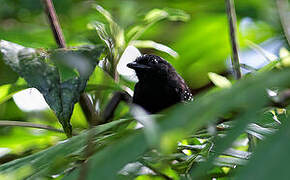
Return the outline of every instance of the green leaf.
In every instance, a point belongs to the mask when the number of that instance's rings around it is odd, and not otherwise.
[[[114,40],[114,42],[117,48],[124,48],[125,42],[124,30],[114,21],[110,13],[102,7],[100,5],[96,5],[96,9],[98,12],[104,16],[108,23],[110,28],[110,32]]]
[[[178,53],[169,47],[165,45],[158,43],[155,42],[150,40],[134,40],[136,41],[132,41],[131,44],[132,45],[138,48],[149,48],[156,49],[156,50],[164,52],[170,55],[175,58],[178,58],[179,57]]]
[[[204,175],[203,173],[212,168],[218,156],[224,154],[228,154],[236,157],[221,160],[220,162],[231,167],[238,164],[244,165],[245,159],[248,158],[248,154],[239,152],[227,151],[240,134],[244,133],[249,123],[256,122],[260,114],[258,113],[266,103],[268,99],[265,88],[272,87],[284,87],[290,85],[288,78],[290,74],[290,70],[284,70],[280,72],[269,72],[266,74],[259,74],[257,77],[245,79],[238,82],[230,88],[224,89],[197,99],[191,103],[181,105],[170,109],[166,115],[161,118],[157,125],[159,130],[159,135],[160,139],[158,144],[163,151],[168,153],[168,144],[177,144],[176,141],[193,133],[210,122],[214,122],[221,116],[229,112],[238,110],[242,113],[234,120],[234,127],[222,138],[214,139],[216,146],[213,150],[214,154],[210,155],[208,160],[204,163],[200,162],[199,166],[190,174],[194,177],[199,177]],[[96,154],[88,161],[89,165],[88,172],[88,179],[94,179],[98,178],[103,179],[116,179],[116,175],[121,168],[126,164],[133,161],[147,149],[153,145],[147,142],[145,132],[141,132],[133,133],[123,137],[115,143],[107,147],[100,152]],[[79,177],[80,169],[77,169],[70,174],[66,176],[66,179],[75,179]]]
[[[53,51],[51,55],[41,52],[31,48],[28,48],[6,41],[1,40],[0,43],[0,50],[3,55],[4,62],[8,65],[16,72],[27,81],[28,85],[37,89],[42,93],[47,103],[55,113],[65,132],[70,137],[72,133],[72,128],[70,124],[70,119],[74,105],[78,100],[85,87],[90,75],[93,71],[97,63],[97,60],[102,51],[101,47],[90,46],[82,47],[78,49],[66,50],[59,50]],[[80,76],[71,73],[69,76],[64,76],[63,66],[68,67],[68,64],[72,70],[77,69]],[[49,59],[57,65],[46,63]]]
[[[283,47],[283,48],[280,49],[279,55],[281,59],[281,63],[285,66],[288,67],[286,66],[290,66],[290,53],[287,49]]]
[[[279,61],[273,61],[271,62],[257,71],[260,73],[261,72],[265,72],[269,71],[273,69],[278,65],[279,65]]]
[[[171,110],[161,123],[160,126],[160,130],[164,132],[161,138],[161,148],[166,150],[166,146],[169,140],[174,141],[171,137],[168,131],[174,129],[175,134],[179,134],[181,136],[187,132],[193,133],[198,129],[210,122],[216,121],[220,117],[232,111],[237,111],[242,112],[240,116],[233,120],[236,124],[226,135],[224,138],[219,138],[215,140],[216,147],[214,147],[215,155],[210,157],[206,163],[201,163],[199,167],[194,170],[191,174],[194,177],[198,177],[212,167],[212,163],[217,156],[221,154],[232,145],[232,144],[237,137],[244,132],[248,124],[255,122],[258,118],[258,113],[260,110],[269,100],[265,90],[268,87],[279,86],[287,87],[289,84],[287,77],[290,73],[288,69],[283,71],[274,73],[261,74],[251,79],[244,79],[238,82],[229,89],[224,89],[215,93],[207,95],[201,98],[197,98],[194,102],[187,104]],[[280,80],[276,82],[276,78]]]
[[[238,165],[245,165],[247,161],[246,160],[232,157],[218,157],[214,162],[215,165],[223,167],[228,167],[235,168],[237,164]]]
[[[163,9],[154,9],[148,12],[145,16],[142,23],[140,25],[134,26],[127,34],[128,39],[129,37],[128,44],[130,44],[132,40],[133,41],[139,39],[142,34],[148,29],[156,23],[164,19],[167,19],[171,21],[188,21],[190,18],[189,14],[181,10],[177,9],[171,9],[165,8]]]
[[[122,89],[119,84],[116,83],[112,77],[108,74],[101,68],[98,66],[97,66],[87,82],[86,91],[90,92],[94,91],[111,90],[122,91]]]
[[[235,150],[237,149],[229,148],[231,149],[227,149],[224,153],[223,151],[223,155],[231,156],[237,158],[245,159],[248,160],[250,158],[251,154],[250,152]]]
[[[136,132],[120,139],[115,143],[111,146],[107,147],[90,158],[88,162],[88,171],[86,179],[88,180],[103,179],[116,179],[117,175],[117,172],[129,162],[135,161],[138,157],[144,153],[148,145],[142,132]],[[80,175],[80,169],[76,169],[65,177],[64,180],[77,180]]]
[[[224,88],[229,88],[233,85],[231,83],[227,78],[212,72],[209,72],[208,75],[210,79],[217,87]]]
[[[18,92],[27,88],[28,88],[27,83],[21,78],[20,78],[13,84],[8,84],[0,86],[0,104],[4,103],[8,100],[12,98],[14,94]]]
[[[108,33],[107,32],[104,24],[100,22],[96,21],[93,22],[89,24],[88,23],[88,28],[91,29],[96,29],[97,32],[100,38],[106,45],[110,52],[113,52],[114,44],[112,39]]]
[[[0,86],[6,84],[14,83],[18,78],[17,72],[16,74],[8,65],[4,64],[4,60],[3,62],[2,58],[0,53]]]
[[[249,162],[245,167],[240,169],[235,179],[242,180],[242,179],[257,180],[261,180],[284,179],[289,179],[289,164],[290,158],[289,154],[290,148],[289,140],[290,136],[289,131],[290,133],[290,121],[289,116],[286,121],[283,125],[280,130],[273,135],[269,137],[262,143],[258,146]]]
[[[250,124],[249,124],[247,129],[247,133],[248,133],[258,138],[259,139],[264,139],[266,135],[267,136],[272,134],[277,130],[270,128],[265,128],[258,125],[254,123]]]
[[[38,177],[46,176],[50,173],[53,173],[51,168],[57,164],[57,160],[62,161],[63,167],[60,167],[62,170],[67,168],[68,164],[79,159],[72,158],[77,155],[81,157],[83,154],[83,149],[87,144],[89,133],[94,132],[95,136],[96,134],[96,145],[93,150],[97,150],[98,148],[102,148],[102,143],[101,137],[97,138],[101,134],[113,128],[122,124],[132,122],[129,120],[120,120],[98,126],[77,136],[75,136],[64,142],[56,145],[45,150],[26,157],[9,162],[0,166],[0,175],[12,173],[28,165],[31,167],[31,172],[28,177],[31,179]],[[99,140],[101,142],[98,144]]]

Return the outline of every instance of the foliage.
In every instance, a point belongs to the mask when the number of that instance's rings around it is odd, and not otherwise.
[[[80,94],[84,89],[86,85],[86,82],[93,71],[97,63],[95,60],[100,56],[102,49],[99,47],[81,47],[74,50],[59,50],[52,52],[50,56],[47,55],[43,52],[38,52],[31,48],[25,48],[19,45],[5,41],[0,41],[0,51],[3,55],[4,62],[12,68],[16,72],[25,79],[29,86],[37,88],[43,95],[47,102],[54,111],[59,120],[62,125],[64,130],[69,138],[72,134],[72,128],[70,124],[70,119],[73,109],[74,104],[78,101]],[[45,61],[50,61],[55,62],[56,66],[53,66]],[[79,60],[82,63],[78,63]]]
[[[74,136],[65,141],[62,135],[44,131],[30,132],[19,126],[13,130],[0,128],[1,147],[14,149],[10,154],[17,156],[10,159],[7,154],[2,156],[0,150],[0,179],[139,179],[265,179],[287,179],[288,155],[290,148],[288,144],[290,128],[288,98],[290,84],[289,55],[287,48],[283,48],[275,55],[256,44],[267,38],[272,30],[266,25],[257,26],[255,30],[248,28],[247,37],[255,37],[251,41],[242,42],[242,46],[247,44],[258,53],[262,54],[270,62],[261,69],[241,63],[242,67],[251,71],[240,80],[234,81],[216,73],[225,71],[224,59],[228,56],[229,47],[223,45],[228,39],[226,22],[223,14],[211,15],[201,14],[202,18],[186,23],[175,38],[180,40],[171,47],[158,42],[162,40],[169,44],[166,34],[155,40],[149,40],[158,32],[155,28],[166,29],[167,24],[177,26],[190,20],[190,15],[181,10],[170,8],[157,8],[147,11],[136,24],[124,27],[123,23],[117,21],[111,13],[99,5],[94,5],[94,13],[101,15],[86,20],[89,29],[95,29],[99,39],[81,46],[64,49],[43,49],[29,48],[4,40],[0,40],[0,70],[6,68],[0,74],[0,119],[10,117],[1,111],[8,112],[7,107],[14,107],[19,111],[12,98],[14,94],[29,87],[35,87],[42,93],[46,101],[55,114],[55,118],[51,111],[35,112],[27,112],[20,116],[20,120],[40,123],[58,127],[56,118],[62,125],[64,131],[69,137],[74,132]],[[182,74],[194,90],[212,81],[215,87],[196,95],[193,102],[176,105],[156,115],[149,115],[142,109],[133,105],[120,104],[111,122],[87,129],[84,114],[77,103],[82,92],[88,93],[99,116],[103,114],[113,92],[131,89],[133,83],[118,75],[118,66],[127,47],[135,46],[146,52],[163,53]],[[19,150],[19,146],[25,139],[26,135],[35,145]],[[260,28],[265,29],[265,34],[256,37]],[[7,132],[13,136],[3,135]],[[183,9],[189,9],[186,4]],[[248,7],[255,6],[251,3]],[[172,57],[179,60],[173,61]],[[30,44],[26,40],[25,45]]]

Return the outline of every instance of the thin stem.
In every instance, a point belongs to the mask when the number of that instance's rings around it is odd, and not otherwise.
[[[55,11],[54,6],[51,0],[43,0],[45,6],[45,10],[52,30],[53,30],[53,34],[55,39],[57,43],[60,48],[65,48],[66,46],[66,45],[62,31],[59,23],[58,18]]]
[[[86,93],[82,93],[80,97],[80,101],[79,102],[82,109],[85,115],[89,125],[92,126],[97,125],[98,123],[97,118],[98,120],[98,114],[94,107],[95,107],[92,102],[89,98],[87,94]]]
[[[64,131],[59,129],[57,129],[47,125],[38,124],[26,122],[15,121],[1,120],[0,121],[0,126],[10,126],[27,127],[32,128],[43,129],[56,132],[63,133],[64,133]]]
[[[50,22],[51,28],[53,30],[54,36],[58,45],[61,49],[66,47],[63,34],[62,33],[61,28],[59,24],[57,16],[54,9],[53,4],[51,0],[43,0],[44,3],[46,8],[46,13]],[[98,114],[95,109],[92,103],[87,94],[83,93],[82,93],[80,97],[80,101],[79,101],[87,120],[90,128],[94,125],[92,124],[97,124],[98,119]],[[88,154],[93,151],[92,150],[94,133],[92,131],[89,135],[88,140],[88,144],[86,150],[86,157],[88,157]],[[81,179],[85,179],[84,177],[86,176],[88,169],[87,164],[84,164],[81,170],[81,172],[79,178]]]
[[[59,48],[64,48],[67,46],[66,45],[62,31],[53,5],[52,0],[43,0],[44,6],[45,6],[46,14],[48,18],[53,34],[57,44],[58,44]],[[82,93],[80,97],[80,104],[82,108],[87,120],[90,126],[91,125],[92,125],[94,121],[96,121],[97,112],[96,111],[92,103],[87,94],[83,93]]]
[[[289,13],[288,9],[289,3],[288,4],[287,0],[277,0],[276,3],[277,1],[278,14],[279,12],[280,19],[284,32],[286,38],[288,42],[289,47],[290,45],[290,25],[289,23],[290,19],[288,15],[287,17],[287,13]]]
[[[101,123],[105,123],[109,122],[109,121],[113,116],[116,109],[120,102],[123,101],[127,103],[128,104],[130,104],[132,100],[132,98],[129,94],[125,92],[118,91],[116,92],[115,92],[113,96],[106,106],[104,111],[103,111]]]
[[[241,74],[240,67],[238,51],[239,49],[237,37],[237,25],[236,14],[234,4],[234,0],[225,0],[229,26],[231,43],[232,49],[232,58],[231,58],[233,69],[235,76],[236,79],[240,79],[241,78]]]

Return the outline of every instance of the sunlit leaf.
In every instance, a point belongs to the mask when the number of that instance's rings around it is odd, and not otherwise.
[[[149,48],[156,49],[156,50],[164,52],[170,55],[175,58],[178,58],[179,57],[178,53],[169,47],[160,43],[157,43],[153,41],[149,40],[136,40],[131,42],[132,45],[138,48]]]
[[[227,78],[222,76],[215,73],[210,72],[209,74],[208,72],[208,75],[210,79],[217,87],[224,88],[230,88],[232,84],[231,83]]]
[[[279,54],[279,55],[281,59],[281,63],[285,66],[290,66],[290,52],[285,48],[281,48]]]

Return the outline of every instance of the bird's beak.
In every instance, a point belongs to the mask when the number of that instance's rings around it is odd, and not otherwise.
[[[128,63],[127,66],[127,67],[135,70],[138,69],[149,69],[150,67],[146,65],[137,63],[135,62],[130,62],[132,63]]]

